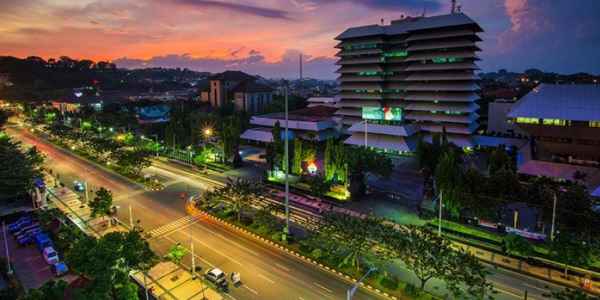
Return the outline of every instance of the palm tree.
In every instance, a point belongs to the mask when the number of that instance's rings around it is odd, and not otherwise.
[[[251,180],[243,178],[228,178],[226,185],[222,188],[216,191],[220,196],[226,200],[229,200],[233,208],[237,213],[237,221],[241,222],[241,216],[246,207],[263,192],[264,188],[261,183]]]

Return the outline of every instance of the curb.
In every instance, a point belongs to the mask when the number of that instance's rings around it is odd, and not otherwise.
[[[191,214],[202,215],[210,219],[218,222],[230,228],[243,233],[274,247],[291,255],[292,255],[306,263],[310,264],[324,271],[328,272],[337,276],[341,279],[348,281],[354,284],[359,280],[337,270],[324,265],[299,253],[254,233],[239,226],[230,223],[218,217],[212,215],[204,211],[195,208],[191,208],[186,204],[186,210]],[[398,297],[390,295],[389,294],[360,281],[359,286],[366,289],[375,294],[394,300],[399,300]]]

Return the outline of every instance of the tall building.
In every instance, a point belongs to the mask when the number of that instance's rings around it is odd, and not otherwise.
[[[340,101],[336,114],[341,117],[345,132],[351,135],[345,142],[349,144],[365,145],[393,153],[415,150],[418,136],[422,135],[425,141],[430,141],[433,133],[447,132],[449,141],[461,147],[468,147],[474,145],[471,136],[479,126],[477,120],[478,78],[475,73],[477,57],[480,27],[477,23],[463,13],[427,17],[407,17],[393,21],[387,25],[373,25],[350,28],[336,37],[339,61]]]

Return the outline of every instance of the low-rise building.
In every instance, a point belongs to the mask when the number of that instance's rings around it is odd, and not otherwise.
[[[246,111],[252,113],[258,113],[264,110],[264,108],[272,102],[273,96],[273,89],[270,87],[257,81],[257,77],[252,76],[240,71],[226,71],[212,76],[208,79],[209,84],[200,88],[199,92],[201,101],[208,102],[214,107],[221,107],[228,104],[233,104],[236,110],[241,111]]]
[[[508,114],[509,122],[513,122],[530,136],[530,143],[519,153],[522,158],[519,163],[519,172],[523,174],[552,177],[572,181],[579,179],[583,180],[592,193],[596,192],[600,195],[600,148],[600,85],[586,84],[561,85],[541,84],[517,102]]]
[[[298,137],[307,140],[320,142],[331,138],[335,138],[339,136],[339,131],[336,123],[333,118],[336,108],[324,106],[314,106],[288,112],[288,116],[289,140]],[[278,121],[283,131],[285,127],[285,117],[284,113],[272,113],[263,115],[253,116],[250,121],[250,124],[257,126],[247,130],[241,135],[241,138],[250,141],[262,143],[269,143],[273,141],[272,133],[272,129]]]

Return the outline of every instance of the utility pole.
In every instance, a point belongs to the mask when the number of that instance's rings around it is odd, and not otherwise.
[[[149,296],[147,282],[147,275],[145,270],[143,273],[144,277],[143,278],[144,282],[145,294],[145,299],[148,300],[149,300]]]
[[[554,241],[555,223],[556,213],[557,197],[556,192],[554,192],[553,199],[553,208],[552,215],[551,230],[550,235],[551,241]]]
[[[88,188],[87,181],[84,181],[85,197],[86,204],[89,203]]]
[[[129,205],[129,217],[130,225],[130,229],[133,229],[134,228],[133,221],[132,211],[132,207],[133,206]]]
[[[346,300],[351,300],[357,289],[359,284],[372,272],[376,271],[378,269],[376,268],[370,268],[351,288],[347,290]]]
[[[443,191],[440,191],[439,197],[438,202],[439,200],[439,211],[438,230],[438,236],[440,236],[441,238],[442,232],[442,211],[443,203],[442,205],[443,197]]]
[[[287,241],[287,237],[289,234],[289,180],[288,175],[289,169],[288,171],[289,161],[289,153],[288,149],[289,145],[288,136],[289,132],[288,131],[288,87],[286,83],[285,92],[285,131],[284,154],[284,160],[285,182],[285,210],[286,224],[284,230],[283,238],[284,242]]]
[[[10,260],[10,258],[8,246],[6,231],[6,226],[5,222],[2,222],[3,226],[4,244],[6,253],[7,269],[7,275],[12,275],[12,270]]]
[[[194,247],[193,238],[191,238],[190,243],[192,264],[192,278],[195,279],[196,277],[196,266],[195,262]]]
[[[368,128],[367,130],[368,121],[366,118],[364,121],[364,145],[366,149],[368,145]]]

